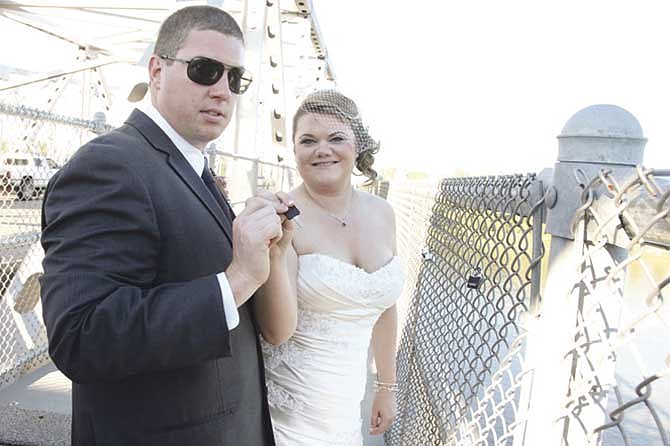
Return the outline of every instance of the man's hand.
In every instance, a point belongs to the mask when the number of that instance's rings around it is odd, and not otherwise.
[[[269,250],[273,240],[281,240],[283,235],[282,226],[282,220],[279,214],[286,212],[288,208],[277,196],[266,191],[260,191],[256,196],[247,200],[245,208],[236,218],[233,223],[233,259],[225,273],[229,282],[238,307],[244,303],[268,278],[270,269],[269,260]]]

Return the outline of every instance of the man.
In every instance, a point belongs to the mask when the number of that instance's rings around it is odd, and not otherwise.
[[[268,246],[283,235],[279,214],[288,208],[269,193],[248,200],[244,211],[232,222],[232,211],[212,183],[202,150],[208,142],[220,136],[230,120],[238,94],[245,88],[243,35],[232,17],[215,7],[196,6],[175,11],[161,26],[149,65],[151,105],[132,112],[125,125],[84,145],[50,182],[44,201],[42,242],[46,253],[41,284],[44,318],[49,338],[49,352],[54,362],[73,382],[72,445],[199,445],[274,445],[267,404],[260,350],[249,299],[269,275]]]

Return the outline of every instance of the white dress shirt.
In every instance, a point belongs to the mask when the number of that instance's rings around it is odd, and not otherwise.
[[[197,174],[201,176],[205,166],[205,160],[203,152],[186,141],[182,136],[178,134],[168,122],[160,113],[149,101],[144,101],[138,108],[160,127],[186,159]],[[220,272],[217,276],[223,299],[223,303],[226,322],[229,330],[234,329],[239,323],[239,315],[230,285],[224,272]]]

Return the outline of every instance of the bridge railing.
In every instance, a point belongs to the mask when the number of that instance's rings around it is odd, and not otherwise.
[[[41,264],[43,252],[39,243],[41,220],[41,202],[44,189],[50,178],[82,143],[111,128],[100,119],[89,121],[70,117],[23,105],[0,102],[0,310],[0,389],[48,361],[46,332],[42,320],[38,278],[42,272]]]
[[[433,200],[426,201],[432,208],[423,240],[414,237],[411,248],[400,249],[418,254],[419,269],[411,260],[410,277],[416,279],[413,294],[403,327],[398,359],[398,379],[400,385],[398,421],[386,436],[387,444],[456,444],[475,431],[480,439],[487,440],[493,435],[502,435],[500,423],[506,423],[517,408],[519,398],[513,394],[497,394],[491,390],[501,386],[513,389],[520,385],[513,379],[521,370],[523,338],[522,316],[539,297],[539,266],[544,253],[541,230],[543,197],[534,174],[496,177],[454,178],[443,180],[438,186]],[[390,184],[390,196],[404,195],[410,198],[404,202],[394,201],[399,231],[413,235],[419,226],[410,219],[421,211],[403,209],[407,205],[416,206],[415,193],[396,190],[396,184]]]
[[[559,159],[554,169],[534,175],[444,179],[434,191],[425,238],[414,238],[408,252],[422,254],[417,279],[409,295],[408,310],[398,354],[399,411],[397,420],[385,437],[387,445],[670,445],[670,306],[667,302],[670,280],[670,172],[640,168],[645,141],[635,117],[615,106],[594,106],[578,112],[567,124],[559,138]],[[392,201],[400,230],[421,233],[421,226],[408,219],[417,214],[413,200]],[[412,194],[405,183],[390,183],[389,197]]]

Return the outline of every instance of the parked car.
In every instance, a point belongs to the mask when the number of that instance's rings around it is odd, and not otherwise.
[[[40,155],[28,153],[11,153],[0,155],[0,184],[5,192],[16,192],[18,200],[28,200],[34,197],[47,186],[48,182],[60,167],[56,162],[46,157]]]

